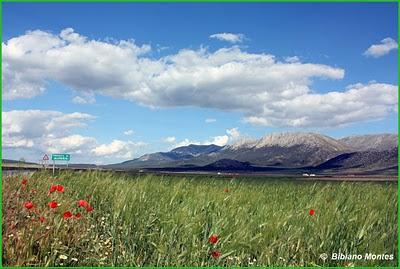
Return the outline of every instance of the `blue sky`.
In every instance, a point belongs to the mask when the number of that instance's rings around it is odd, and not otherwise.
[[[147,152],[162,151],[192,142],[205,143],[209,142],[230,143],[241,137],[260,137],[270,132],[293,131],[314,131],[337,137],[358,134],[397,132],[397,89],[397,47],[381,52],[364,53],[373,45],[391,45],[381,41],[388,38],[397,40],[397,3],[339,3],[335,4],[251,3],[210,4],[206,3],[165,4],[149,3],[91,3],[3,3],[3,42],[7,42],[10,53],[3,57],[3,62],[9,65],[9,76],[3,77],[3,117],[10,118],[2,128],[19,129],[3,135],[3,157],[36,160],[45,152],[61,150],[71,152],[76,156],[76,161],[114,162],[135,157]],[[66,74],[65,63],[74,57],[83,59],[86,55],[78,55],[79,51],[67,59],[55,58],[51,65],[43,66],[49,51],[55,47],[38,50],[41,38],[21,39],[37,30],[59,39],[60,32],[68,27],[85,39],[81,51],[89,47],[88,42],[96,41],[113,46],[113,52],[119,51],[118,43],[122,40],[133,40],[136,47],[146,51],[136,57],[144,60],[137,64],[142,66],[132,67],[132,61],[125,62],[123,58],[115,60],[95,50],[88,61],[75,60]],[[60,124],[72,124],[70,128],[52,129],[42,136],[25,130],[37,121],[51,125],[51,113],[46,117],[33,116],[26,120],[14,120],[14,117],[27,117],[26,110],[61,112]],[[115,63],[104,75],[92,72],[92,59],[103,61],[105,65]],[[222,33],[230,33],[242,37],[242,41],[235,43],[209,36]],[[229,51],[223,60],[209,60],[223,47]],[[23,55],[17,54],[11,43],[12,39],[25,50]],[[119,78],[127,78],[127,84],[114,86],[113,82]],[[198,57],[202,60],[186,66],[189,57]],[[151,81],[148,77],[156,73],[164,79]],[[76,97],[86,98],[87,104],[76,104]],[[148,62],[157,67],[149,71],[142,67]],[[242,77],[240,72],[254,72],[257,81],[247,74]],[[172,68],[171,73],[163,73],[156,68]],[[229,79],[229,72],[236,72],[238,80]],[[26,89],[26,85],[43,89],[33,92]],[[72,113],[83,114],[71,120],[67,115]],[[190,56],[180,54],[183,49],[193,52]],[[344,93],[336,98],[331,96],[331,92]],[[190,82],[192,77],[199,78],[197,85]],[[56,46],[60,50],[74,43]],[[126,130],[134,130],[132,135],[124,135]],[[56,145],[57,140],[63,140],[63,147]],[[4,114],[11,111],[20,111],[20,114]],[[160,59],[165,59],[164,65],[158,67]],[[144,69],[138,76],[134,71],[138,69]],[[240,97],[244,90],[252,93]],[[273,55],[273,60],[267,59],[264,55]],[[296,56],[290,63],[284,59]],[[315,101],[324,104],[314,108]],[[250,55],[256,55],[257,59],[249,60]],[[260,66],[259,61],[272,67]],[[233,71],[228,66],[236,63]],[[32,63],[41,58],[44,62]],[[267,79],[272,72],[279,72]],[[103,80],[108,86],[99,85]],[[281,94],[287,88],[288,94]],[[216,120],[207,123],[206,119]],[[303,107],[297,103],[305,102]]]

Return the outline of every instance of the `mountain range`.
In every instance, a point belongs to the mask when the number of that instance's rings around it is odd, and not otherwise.
[[[397,173],[397,164],[398,138],[397,134],[360,135],[336,139],[325,135],[314,133],[271,133],[259,139],[241,139],[232,144],[222,147],[215,145],[190,145],[176,148],[168,152],[158,152],[144,155],[138,158],[117,164],[107,165],[108,168],[125,169],[150,169],[208,171],[253,171],[274,170],[278,171],[291,169],[316,170],[326,172],[340,172],[347,173],[370,172]]]

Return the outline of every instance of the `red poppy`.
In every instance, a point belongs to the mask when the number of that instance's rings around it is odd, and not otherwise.
[[[57,185],[56,187],[58,192],[64,192],[64,186],[62,185]]]
[[[25,179],[23,180],[22,180],[21,184],[24,185],[26,185],[28,181]]]
[[[224,189],[224,192],[227,193],[229,192],[229,189]]]
[[[212,257],[215,258],[219,258],[221,256],[221,252],[217,250],[215,250],[211,252]]]
[[[25,208],[27,208],[29,210],[33,208],[34,206],[35,205],[31,202],[27,202],[24,204]]]
[[[56,185],[52,185],[50,188],[50,193],[52,193],[56,191],[57,191],[58,186]]]
[[[310,208],[309,215],[312,216],[315,214],[315,210],[311,209]]]
[[[81,217],[81,212],[80,214],[79,212],[75,214],[75,218],[77,219],[80,219]]]
[[[89,206],[86,208],[87,213],[88,212],[92,212],[93,211],[93,207]]]
[[[211,235],[208,240],[210,242],[208,243],[215,244],[217,243],[219,239],[217,235]]]
[[[58,207],[58,205],[56,201],[51,201],[53,202],[49,202],[48,205],[50,208],[54,208],[53,209]]]
[[[64,219],[68,219],[72,217],[72,213],[70,211],[66,211],[65,213],[64,211],[63,217]]]
[[[45,223],[45,219],[42,215],[39,219],[39,221],[43,223],[44,221]]]
[[[77,203],[78,207],[85,207],[85,208],[89,207],[89,203],[85,200],[79,200]]]

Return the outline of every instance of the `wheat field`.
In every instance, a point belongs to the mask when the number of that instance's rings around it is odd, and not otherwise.
[[[12,175],[3,175],[3,265],[12,266],[221,266],[397,266],[397,183],[303,182],[282,179],[278,180],[239,177],[185,176],[136,175],[93,172],[63,172],[55,177],[45,172],[37,172],[30,176]],[[378,254],[394,254],[393,260],[368,260],[352,261],[322,260],[319,255],[334,252],[357,254],[371,253]]]

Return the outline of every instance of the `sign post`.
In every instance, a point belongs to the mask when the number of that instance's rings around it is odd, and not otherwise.
[[[55,161],[67,161],[67,166],[68,168],[68,163],[70,160],[70,154],[52,154],[53,166],[53,176],[55,172]]]
[[[47,154],[45,154],[42,159],[43,161],[43,165],[45,169],[47,169],[47,165],[48,165],[49,158]]]

